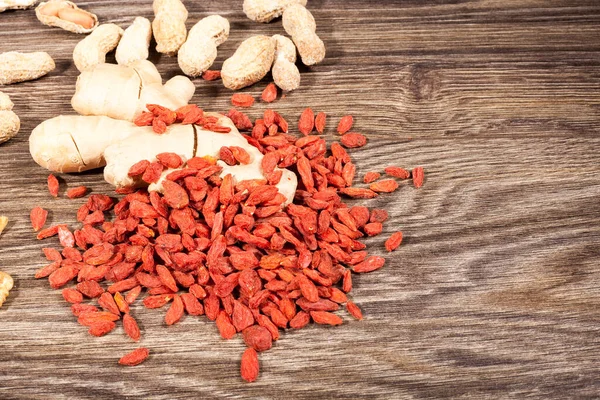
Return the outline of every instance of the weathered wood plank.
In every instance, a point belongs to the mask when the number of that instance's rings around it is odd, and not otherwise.
[[[468,398],[593,398],[599,393],[600,244],[600,137],[600,5],[595,1],[525,0],[318,2],[308,2],[329,52],[323,65],[302,69],[302,87],[273,105],[293,122],[306,105],[329,114],[327,140],[334,141],[336,120],[346,112],[355,115],[357,129],[370,137],[367,147],[351,153],[358,166],[358,177],[391,164],[426,167],[426,185],[418,191],[405,183],[398,193],[366,204],[389,209],[391,218],[382,237],[366,240],[375,253],[383,255],[383,240],[398,228],[406,234],[403,245],[380,271],[355,278],[354,300],[362,306],[366,318],[361,324],[344,315],[345,325],[331,329],[318,326],[285,333],[273,349],[261,355],[261,376],[253,385],[242,384],[238,374],[242,340],[221,341],[213,324],[203,319],[186,318],[179,326],[163,327],[163,312],[133,307],[144,333],[142,344],[153,350],[150,360],[137,368],[119,368],[115,360],[135,346],[118,330],[105,338],[92,338],[75,322],[60,294],[32,276],[44,262],[40,247],[57,244],[54,238],[41,243],[33,239],[27,212],[37,204],[51,210],[49,221],[75,224],[75,208],[85,200],[50,199],[44,184],[47,174],[29,157],[27,135],[38,123],[54,115],[71,113],[70,100],[78,73],[71,61],[71,51],[82,37],[40,25],[31,11],[0,13],[0,50],[47,50],[57,61],[57,70],[39,80],[0,88],[11,96],[23,123],[20,135],[0,147],[0,212],[12,220],[0,239],[0,268],[15,276],[16,286],[0,313],[0,398],[148,398],[381,399],[459,397]],[[244,38],[257,33],[282,33],[280,20],[266,26],[247,20],[241,10],[241,1],[189,2],[188,27],[209,13],[220,13],[231,20],[231,39],[219,48],[218,68]],[[102,22],[115,22],[124,27],[137,15],[152,17],[151,1],[79,1],[79,6],[98,13]],[[197,90],[193,100],[207,109],[227,111],[231,92],[217,82],[195,81]],[[111,192],[99,171],[62,177],[69,186],[84,184],[99,194]],[[176,59],[152,54],[152,59],[166,78],[179,73]],[[257,118],[267,107],[258,103],[248,114]],[[245,91],[258,95],[267,80]]]

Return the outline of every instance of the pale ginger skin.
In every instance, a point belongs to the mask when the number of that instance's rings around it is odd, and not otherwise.
[[[29,146],[32,157],[37,164],[51,171],[64,173],[81,172],[101,167],[105,165],[103,154],[105,149],[111,144],[124,139],[133,133],[136,127],[131,122],[113,119],[105,116],[59,116],[43,122],[32,131],[29,140]]]
[[[149,53],[149,47],[152,34],[151,22],[146,18],[140,17],[136,17],[131,25],[125,30],[117,47],[115,57],[118,64],[123,65],[129,65],[140,60],[147,60]]]
[[[324,59],[326,51],[325,46],[323,42],[316,33],[316,23],[311,13],[303,5],[295,4],[286,8],[283,14],[282,23],[285,30],[291,37],[298,50],[303,63],[308,66],[314,65],[319,63]]]
[[[4,272],[0,271],[0,306],[1,308],[9,294],[9,292],[13,287],[14,281],[13,283],[13,278],[8,274]]]
[[[243,7],[244,12],[248,18],[256,22],[267,23],[281,16],[287,7],[293,4],[299,4],[306,6],[308,0],[244,0]]]
[[[127,121],[117,120],[102,116],[61,116],[45,121],[33,130],[30,139],[30,151],[35,161],[43,167],[55,172],[79,172],[105,166],[104,175],[106,181],[118,187],[143,186],[143,182],[128,177],[128,171],[132,165],[143,159],[154,160],[156,155],[163,152],[172,152],[178,154],[186,160],[196,156],[209,156],[217,158],[221,146],[238,146],[243,148],[251,155],[252,163],[245,165],[229,166],[222,162],[218,162],[223,168],[222,177],[229,173],[238,181],[249,179],[264,179],[261,167],[262,153],[248,143],[230,119],[219,114],[206,114],[219,116],[218,125],[230,127],[232,132],[225,134],[204,130],[200,126],[175,124],[170,126],[165,134],[155,134],[151,127],[138,127]],[[284,169],[281,181],[277,186],[291,203],[297,186],[296,174]],[[160,185],[151,185],[150,190],[162,190]]]
[[[108,146],[104,152],[104,156],[107,164],[104,170],[105,180],[117,187],[140,186],[144,183],[128,176],[128,172],[132,165],[142,160],[154,160],[156,155],[162,152],[172,152],[178,154],[185,160],[195,157],[211,157],[218,158],[221,147],[226,146],[238,146],[244,148],[249,154],[251,158],[251,164],[230,166],[221,161],[216,162],[223,168],[220,177],[231,174],[235,181],[258,179],[265,179],[261,166],[263,155],[258,149],[248,143],[229,118],[219,114],[207,113],[207,116],[213,115],[219,117],[218,125],[231,128],[230,132],[226,134],[205,130],[198,126],[176,124],[169,127],[165,134],[155,134],[150,127],[140,128],[123,140]],[[295,174],[288,170],[283,169],[283,174],[280,182],[277,186],[279,190],[286,198],[288,203],[293,200],[297,184],[297,179]],[[162,191],[161,181],[171,170],[163,172],[161,179],[157,184],[150,185],[149,191]]]
[[[115,49],[117,46],[123,33],[123,29],[114,24],[104,24],[96,28],[92,33],[77,44],[73,52],[73,58],[75,65],[81,73],[99,64],[105,63],[107,53]]]
[[[217,47],[228,39],[230,26],[228,20],[218,15],[211,15],[201,20],[190,29],[186,42],[180,48],[178,54],[178,63],[183,72],[187,75],[193,77],[197,77],[210,68],[217,56]]]
[[[55,69],[55,64],[53,59],[48,53],[44,52],[23,53],[19,52],[6,52],[0,54],[0,85],[10,84],[37,79],[45,75],[49,72]]]
[[[36,16],[43,24],[54,27],[58,27],[74,33],[85,34],[92,32],[98,25],[98,19],[96,15],[85,10],[80,9],[77,5],[69,1],[61,0],[52,0],[40,3],[36,10]]]
[[[83,73],[78,77],[75,93],[71,101],[72,107],[81,115],[104,115],[117,119],[132,121],[142,112],[146,110],[146,104],[157,104],[174,110],[187,104],[194,94],[195,86],[189,79],[183,76],[175,76],[163,85],[162,79],[155,66],[150,61],[142,60],[125,66],[110,64],[99,64]]]
[[[258,35],[249,38],[243,41],[233,55],[222,64],[221,75],[224,86],[230,89],[235,90],[251,85],[261,80],[270,70],[275,57],[275,39],[262,35]]]
[[[0,144],[9,140],[17,134],[20,128],[20,120],[18,116],[12,111],[13,104],[8,95],[0,92]]]
[[[300,85],[301,76],[299,70],[295,64],[296,60],[296,48],[291,39],[281,35],[274,35],[273,38],[276,42],[275,60],[272,69],[272,74],[275,84],[284,91],[291,91],[297,89]]]
[[[25,9],[30,7],[34,5],[37,1],[38,0],[6,0],[2,1],[0,0],[0,12],[3,12],[10,9]]]
[[[156,50],[161,53],[171,56],[175,55],[186,40],[187,31],[185,23],[187,19],[188,13],[186,8],[180,0],[154,0],[153,7],[155,18],[152,23],[152,28],[157,45]]]

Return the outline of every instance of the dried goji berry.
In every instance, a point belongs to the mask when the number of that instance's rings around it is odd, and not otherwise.
[[[368,184],[373,182],[380,178],[381,174],[377,172],[367,172],[364,176],[363,181]]]
[[[137,341],[140,339],[141,335],[139,327],[136,321],[132,316],[128,314],[124,314],[123,319],[123,328],[125,332],[132,340]]]
[[[74,289],[68,288],[67,289],[63,289],[62,294],[63,298],[68,302],[74,304],[80,303],[83,301],[83,297],[81,293]]]
[[[318,133],[321,134],[323,133],[325,128],[326,122],[326,115],[324,112],[320,112],[316,115],[315,120],[315,127]]]
[[[255,100],[254,97],[248,94],[240,93],[236,93],[232,95],[231,101],[232,105],[236,106],[237,107],[250,107],[254,104]]]
[[[88,188],[85,186],[79,186],[77,187],[68,189],[66,193],[66,196],[71,199],[79,198],[85,196],[86,192],[87,194]]]
[[[245,381],[249,382],[253,382],[257,379],[259,372],[259,367],[258,354],[254,348],[247,348],[244,352],[242,356],[240,370],[241,376]]]
[[[361,311],[359,307],[354,303],[352,301],[348,301],[346,304],[347,311],[356,319],[358,320],[362,320],[363,316]]]
[[[406,179],[410,177],[410,173],[406,170],[402,168],[398,167],[390,166],[384,169],[385,173],[390,176],[402,179]]]
[[[394,250],[400,246],[403,237],[402,232],[394,232],[388,239],[385,243],[385,247],[388,252],[390,252]]]
[[[340,325],[344,322],[340,317],[332,313],[325,311],[310,311],[310,315],[314,322],[318,324],[335,325]]]
[[[313,112],[311,108],[306,108],[301,115],[298,124],[298,128],[301,133],[305,135],[309,135],[313,131],[315,123],[315,117]]]
[[[424,177],[424,171],[423,167],[417,167],[412,170],[412,174],[413,184],[415,188],[419,188],[423,185]]]
[[[146,348],[139,348],[125,355],[119,360],[119,364],[129,366],[134,366],[140,364],[148,358],[149,354],[149,350]]]
[[[33,229],[37,232],[38,231],[45,225],[48,213],[48,211],[40,207],[35,207],[31,210],[30,214],[30,218]]]
[[[173,301],[170,307],[165,316],[165,323],[168,325],[172,325],[176,323],[180,320],[184,313],[184,306],[180,296],[174,294]]]
[[[396,181],[391,179],[386,179],[388,180],[382,180],[371,184],[369,188],[373,191],[376,192],[381,193],[381,192],[385,193],[389,193],[395,191],[398,187],[399,186],[397,182]]]
[[[276,100],[277,96],[277,88],[274,83],[269,83],[265,89],[263,91],[261,95],[261,99],[265,102],[270,103]]]
[[[367,142],[367,137],[359,133],[348,133],[343,135],[340,139],[340,141],[345,147],[350,148],[358,148],[364,146]]]
[[[207,81],[212,81],[217,80],[221,78],[221,71],[217,70],[205,70],[202,75],[202,79],[206,80]]]
[[[343,134],[347,132],[352,128],[354,121],[352,116],[351,115],[347,115],[343,117],[342,117],[338,125],[337,130],[339,134]]]
[[[50,174],[47,179],[48,189],[50,193],[54,198],[58,197],[59,185],[58,179],[52,174]]]

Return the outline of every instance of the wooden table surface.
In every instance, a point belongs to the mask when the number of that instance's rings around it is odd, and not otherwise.
[[[600,3],[596,0],[473,0],[469,1],[415,0],[356,1],[312,0],[308,2],[328,51],[323,64],[302,70],[302,87],[273,105],[294,122],[306,105],[329,114],[327,140],[334,141],[336,120],[348,112],[355,116],[357,130],[369,136],[368,146],[353,152],[359,175],[391,165],[426,167],[426,183],[419,191],[405,183],[398,192],[365,204],[389,209],[391,217],[383,236],[367,240],[374,253],[388,257],[386,268],[354,279],[353,299],[361,306],[366,318],[360,323],[344,315],[345,324],[334,328],[315,326],[285,333],[271,350],[260,355],[261,373],[258,382],[246,384],[239,378],[239,361],[244,345],[240,337],[226,342],[206,318],[187,318],[177,326],[165,327],[162,310],[147,310],[138,304],[133,311],[143,327],[142,344],[153,350],[150,359],[137,368],[118,367],[116,359],[136,346],[118,330],[103,338],[93,338],[74,319],[59,292],[50,289],[46,280],[34,280],[34,272],[45,263],[40,248],[58,243],[55,239],[36,241],[29,224],[28,211],[37,204],[50,210],[49,222],[75,224],[74,210],[85,200],[51,199],[44,184],[48,173],[30,159],[27,136],[40,121],[61,114],[73,114],[70,103],[78,73],[70,55],[81,36],[39,24],[32,10],[0,13],[0,52],[46,50],[56,60],[57,69],[41,79],[0,88],[12,98],[23,125],[18,137],[0,146],[0,212],[11,220],[0,240],[0,268],[15,277],[15,287],[0,312],[0,399],[241,398],[281,399],[524,398],[594,398],[600,394],[600,72]],[[208,13],[218,13],[231,20],[231,38],[219,48],[216,68],[250,35],[283,33],[280,19],[267,25],[252,22],[242,13],[242,1],[185,1],[190,12],[188,28]],[[152,18],[151,1],[79,1],[103,21],[127,27],[136,15]],[[231,93],[218,82],[197,81],[193,101],[210,110],[227,111]],[[112,192],[98,171],[79,175],[62,175],[68,186],[87,185],[97,193]],[[179,74],[176,59],[151,53],[165,79]],[[398,251],[388,256],[381,244],[395,230],[403,230],[406,239]],[[258,96],[268,79],[244,91]],[[248,110],[253,118],[265,111],[264,102]]]

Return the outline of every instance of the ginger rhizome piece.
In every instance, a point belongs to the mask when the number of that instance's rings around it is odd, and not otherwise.
[[[151,22],[146,18],[140,17],[136,17],[133,22],[124,32],[120,40],[116,50],[115,57],[118,64],[123,65],[129,65],[140,60],[147,60],[149,53],[149,47],[152,34]]]
[[[13,52],[0,53],[0,85],[10,84],[37,79],[55,69],[55,64],[53,59],[48,53],[44,52],[23,53]]]
[[[201,20],[190,29],[186,42],[180,48],[178,54],[178,63],[183,72],[187,75],[193,77],[197,77],[210,68],[217,56],[217,47],[228,39],[230,26],[228,20],[218,15],[211,15]]]
[[[99,64],[92,68],[83,72],[78,78],[75,93],[71,101],[72,106],[80,115],[103,115],[118,119],[132,121],[146,109],[146,104],[157,104],[172,109],[176,109],[187,104],[194,94],[195,86],[186,76],[176,76],[172,78],[163,85],[161,77],[153,63],[146,60],[140,60],[128,66],[109,64]]]
[[[36,10],[36,16],[42,23],[49,26],[58,27],[74,33],[86,34],[92,32],[98,25],[98,19],[96,15],[87,11],[81,9],[75,4],[69,1],[61,0],[52,0],[40,3]]]
[[[12,111],[13,104],[8,95],[0,92],[0,144],[9,140],[17,134],[20,128],[20,120],[18,116]]]

